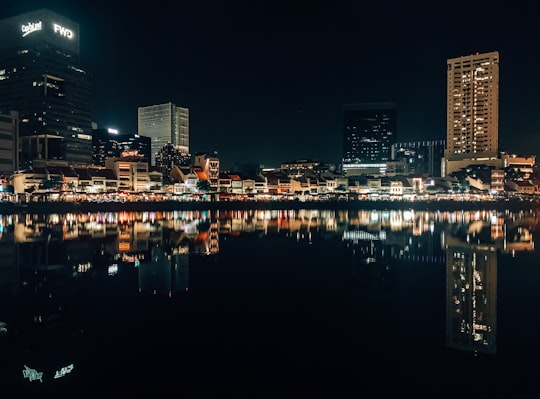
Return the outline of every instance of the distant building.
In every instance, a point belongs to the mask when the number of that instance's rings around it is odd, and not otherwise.
[[[112,170],[118,181],[118,190],[123,191],[135,191],[140,192],[149,190],[151,184],[149,174],[149,166],[147,161],[137,157],[126,157],[122,158],[110,158],[106,160],[106,168]]]
[[[444,153],[446,146],[446,140],[425,140],[423,141],[418,141],[395,143],[392,147],[392,159],[398,161],[403,160],[406,166],[405,174],[414,174],[439,177],[441,174],[441,162],[444,157]]]
[[[199,168],[207,175],[208,179],[213,190],[218,190],[218,182],[220,174],[220,165],[219,158],[210,156],[205,153],[197,153],[195,156],[194,167]]]
[[[40,9],[0,21],[0,109],[5,112],[13,110],[19,113],[20,169],[33,165],[35,160],[40,160],[45,165],[50,163],[75,165],[80,164],[89,165],[92,160],[91,121],[91,92],[89,76],[82,66],[80,60],[80,32],[78,24],[54,12],[44,9]]]
[[[148,161],[151,156],[151,139],[145,136],[141,136],[137,134],[119,134],[115,129],[109,129],[102,128],[98,129],[94,129],[92,133],[92,142],[93,152],[92,156],[94,165],[105,166],[106,159],[111,158],[119,158],[127,151],[132,151]]]
[[[167,180],[170,178],[170,174],[174,166],[191,166],[191,159],[190,155],[182,152],[179,146],[175,146],[171,144],[167,144],[167,145],[163,147],[155,153],[156,160],[156,164],[155,166],[162,174]]]
[[[152,149],[151,165],[156,165],[155,154],[168,144],[178,147],[180,152],[185,154],[189,154],[189,111],[187,108],[179,107],[170,102],[163,104],[139,107],[138,110],[138,134],[144,136],[150,137]]]
[[[470,164],[482,164],[499,167],[498,152],[499,94],[499,55],[497,51],[487,53],[464,56],[447,60],[447,133],[445,157],[442,166],[442,175],[445,176]]]
[[[397,120],[397,109],[394,103],[366,103],[364,104],[348,104],[343,107],[343,162],[342,167],[347,175],[370,174],[384,174],[386,169],[386,163],[391,160],[391,147],[396,142]]]

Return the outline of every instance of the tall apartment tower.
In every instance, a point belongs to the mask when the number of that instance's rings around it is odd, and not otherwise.
[[[91,122],[91,91],[89,74],[80,66],[79,24],[46,9],[42,9],[8,18],[0,21],[0,111],[6,113],[15,110],[19,115],[19,131],[20,169],[39,164],[91,164],[92,159]]]
[[[151,138],[151,144],[152,150],[151,163],[154,167],[156,163],[156,153],[169,144],[173,145],[182,153],[189,154],[189,112],[188,108],[179,107],[170,102],[163,104],[140,107],[138,109],[138,134],[142,136],[146,136]]]
[[[447,135],[444,168],[443,176],[464,166],[467,162],[477,163],[481,161],[492,161],[496,159],[498,154],[499,81],[499,55],[497,51],[487,53],[464,56],[447,60]]]
[[[397,106],[393,103],[365,103],[361,104],[344,104],[343,111],[343,169],[347,175],[368,174],[384,174],[387,162],[391,160],[391,149],[396,140],[397,118]]]

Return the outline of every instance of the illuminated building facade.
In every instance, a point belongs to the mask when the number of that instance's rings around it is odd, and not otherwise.
[[[499,81],[499,55],[498,52],[478,54],[447,59],[447,143],[443,175],[447,175],[453,171],[463,166],[458,162],[454,168],[447,162],[467,160],[484,162],[496,159],[498,154]]]
[[[189,112],[188,108],[179,107],[170,102],[163,104],[140,107],[138,109],[138,134],[144,136],[150,137],[152,149],[151,165],[156,166],[156,153],[169,144],[177,147],[179,151],[185,154],[189,154]]]
[[[94,129],[92,135],[92,157],[94,165],[105,166],[105,160],[109,158],[120,158],[127,150],[137,154],[142,158],[148,161],[151,156],[151,139],[145,136],[141,136],[137,134],[118,134],[116,130],[110,129]]]
[[[446,140],[428,140],[424,141],[404,142],[392,144],[392,160],[403,161],[406,166],[406,173],[423,175],[431,177],[440,177],[441,171],[441,161],[443,158],[446,145]]]
[[[189,155],[180,151],[178,147],[171,144],[167,144],[155,153],[156,167],[162,174],[167,179],[169,179],[172,170],[174,166],[184,167],[185,166],[190,166],[191,162],[191,159]]]
[[[195,155],[194,166],[201,169],[208,177],[208,180],[212,189],[217,189],[218,185],[220,170],[220,163],[219,158],[210,156],[205,153],[198,153]]]
[[[391,147],[396,141],[397,117],[397,110],[394,103],[366,103],[364,104],[348,104],[343,107],[344,128],[343,135],[343,169],[348,175],[361,174],[384,174],[387,162],[391,160]]]
[[[88,165],[92,162],[91,121],[91,92],[89,75],[80,65],[79,24],[44,8],[0,21],[0,108],[3,112],[14,111],[19,112],[19,130],[20,168],[26,168],[38,162],[77,165]]]
[[[18,169],[18,115],[16,111],[12,111],[6,114],[0,113],[0,176],[7,176]]]

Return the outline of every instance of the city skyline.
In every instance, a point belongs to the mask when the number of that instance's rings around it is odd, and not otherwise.
[[[540,131],[540,119],[535,111],[540,105],[535,95],[540,79],[534,71],[537,62],[531,49],[538,37],[538,32],[527,31],[526,10],[503,10],[509,17],[523,18],[520,26],[505,25],[507,32],[498,32],[500,18],[493,9],[483,15],[490,20],[489,27],[475,28],[473,16],[457,18],[447,10],[402,6],[389,2],[379,5],[360,5],[337,3],[331,7],[313,3],[309,9],[302,2],[282,5],[260,2],[255,5],[213,3],[202,5],[187,3],[168,10],[123,8],[114,4],[52,1],[45,7],[79,23],[81,32],[81,57],[93,79],[94,110],[93,119],[101,128],[112,127],[131,135],[137,128],[137,108],[170,102],[190,109],[190,149],[192,153],[216,150],[224,168],[231,168],[235,162],[257,162],[271,167],[292,159],[310,158],[339,164],[342,154],[343,105],[348,103],[393,102],[397,105],[397,142],[444,139],[446,135],[446,59],[497,50],[500,56],[499,148],[526,156],[540,154],[540,143],[535,139]],[[0,15],[2,19],[40,8],[44,5],[33,0],[7,4]]]

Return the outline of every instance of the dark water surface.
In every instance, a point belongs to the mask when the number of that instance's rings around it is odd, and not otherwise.
[[[540,258],[535,249],[540,219],[536,212],[473,211],[429,212],[398,210],[341,211],[337,210],[132,212],[31,215],[0,215],[0,320],[7,330],[0,334],[0,386],[7,392],[49,397],[68,394],[112,396],[234,397],[388,397],[396,395],[474,397],[535,397],[539,395]]]

